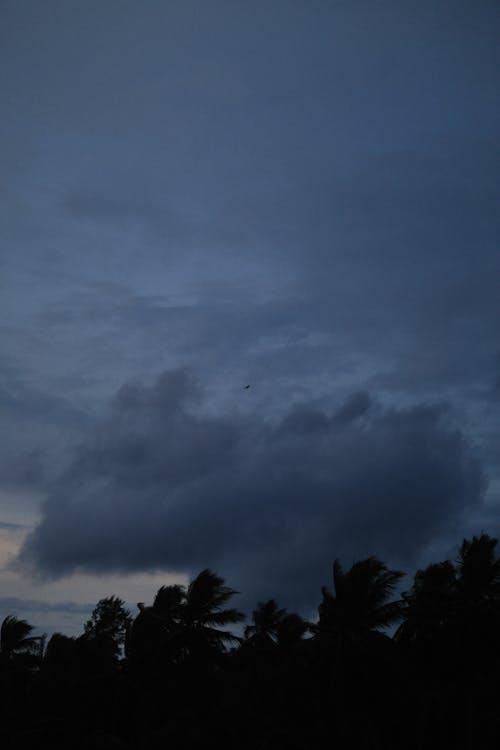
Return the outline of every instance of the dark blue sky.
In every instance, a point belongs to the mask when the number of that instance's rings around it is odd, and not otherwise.
[[[429,559],[452,555],[462,536],[484,530],[500,535],[500,449],[499,54],[500,8],[496,2],[333,1],[199,2],[17,2],[6,0],[0,10],[0,190],[1,346],[0,359],[0,549],[5,568],[0,573],[0,596],[33,614],[42,598],[68,616],[105,589],[131,600],[139,578],[151,600],[156,585],[211,565],[245,593],[245,606],[268,594],[304,611],[315,606],[335,555],[346,563],[370,553],[410,570]]]

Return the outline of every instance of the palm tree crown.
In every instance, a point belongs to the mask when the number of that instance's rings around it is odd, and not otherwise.
[[[422,570],[418,570],[414,578],[414,582],[410,591],[403,593],[404,607],[404,619],[395,634],[397,640],[409,643],[419,641],[426,643],[431,639],[435,639],[440,632],[455,619],[456,573],[454,566],[449,560],[439,563],[435,563]]]
[[[9,615],[3,621],[0,630],[0,653],[9,658],[18,653],[23,653],[31,650],[40,643],[40,637],[30,636],[34,628],[25,620],[19,619],[14,616]]]
[[[209,569],[204,569],[191,582],[186,590],[184,602],[181,612],[181,621],[185,628],[195,631],[207,641],[220,646],[227,640],[239,640],[229,632],[218,629],[227,625],[237,623],[244,619],[244,614],[236,609],[224,606],[232,596],[238,592],[224,585],[224,579]]]
[[[142,653],[145,648],[145,642],[155,641],[164,654],[174,663],[182,662],[194,653],[223,650],[226,641],[239,641],[238,637],[222,628],[227,625],[237,623],[244,619],[244,614],[236,609],[225,606],[231,597],[238,592],[225,585],[224,579],[209,569],[205,569],[194,578],[187,588],[179,585],[162,586],[158,591],[152,606],[139,605],[140,613],[134,622],[129,641],[129,650],[132,655]]]
[[[464,539],[460,549],[458,561],[458,587],[463,599],[469,602],[483,603],[500,600],[500,559],[496,557],[495,550],[498,540],[482,533],[480,537],[473,536],[472,540]]]
[[[319,608],[319,631],[348,635],[361,634],[389,626],[402,617],[402,601],[387,601],[404,573],[391,570],[373,556],[354,564],[349,571],[344,571],[339,561],[334,560],[333,573],[335,594],[331,593],[325,586],[322,590],[323,600]]]
[[[251,639],[255,642],[268,641],[276,642],[278,637],[279,626],[286,614],[286,610],[278,607],[277,603],[273,598],[264,602],[258,602],[257,607],[252,614],[252,618],[253,624],[246,626],[244,633],[246,639]]]

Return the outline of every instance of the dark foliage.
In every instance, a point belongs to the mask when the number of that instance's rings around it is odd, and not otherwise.
[[[497,540],[484,534],[462,542],[456,563],[439,561],[416,573],[409,591],[396,595],[402,575],[372,556],[345,570],[337,559],[333,566],[333,590],[323,587],[317,622],[311,623],[279,606],[275,599],[259,602],[243,632],[230,630],[243,620],[243,614],[230,605],[235,592],[213,571],[205,569],[186,586],[161,586],[149,607],[141,603],[133,621],[120,598],[112,596],[100,601],[77,639],[54,633],[44,649],[44,639],[32,636],[33,626],[9,614],[2,622],[0,644],[0,740],[5,750],[32,748],[157,749],[186,750],[212,745],[250,750],[393,749],[451,748],[485,750],[500,745],[500,724],[498,675],[500,668],[500,561],[496,554]]]

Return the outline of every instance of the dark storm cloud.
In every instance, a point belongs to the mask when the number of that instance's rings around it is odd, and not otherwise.
[[[364,392],[358,392],[351,395],[342,406],[338,408],[334,415],[334,421],[340,425],[345,425],[366,414],[372,405],[372,401],[368,393]]]
[[[60,471],[68,447],[78,436],[79,440],[90,423],[88,415],[82,410],[74,406],[65,398],[44,393],[37,388],[26,384],[16,374],[10,374],[0,386],[0,409],[2,416],[0,427],[0,488],[29,488],[41,490],[54,472]]]
[[[384,407],[366,393],[355,393],[343,404],[328,408],[304,404],[294,407],[279,424],[236,413],[226,416],[207,416],[200,390],[186,371],[165,373],[153,385],[126,384],[117,392],[106,418],[100,422],[92,439],[79,448],[69,471],[55,484],[43,510],[41,522],[26,542],[20,559],[43,575],[58,576],[77,570],[101,572],[152,570],[192,571],[210,565],[229,576],[246,593],[249,604],[253,597],[276,594],[291,603],[310,606],[328,575],[333,556],[351,559],[374,552],[396,562],[413,563],[431,541],[444,535],[468,514],[481,508],[484,482],[480,464],[464,435],[454,427],[446,405],[418,405],[405,409]]]
[[[136,1],[70,3],[5,1],[0,29],[0,87],[4,109],[0,123],[2,243],[1,256],[0,487],[13,504],[20,502],[16,487],[49,494],[39,525],[22,556],[50,576],[74,570],[194,569],[211,563],[251,595],[315,588],[328,576],[332,556],[377,553],[405,564],[431,545],[447,550],[475,518],[488,518],[495,533],[500,424],[493,407],[498,396],[498,290],[500,286],[498,187],[498,4],[491,2],[307,2]],[[490,481],[484,512],[480,465],[465,436],[472,434]],[[187,374],[157,375],[185,364],[206,390],[198,393]],[[94,417],[123,382],[105,418]]]

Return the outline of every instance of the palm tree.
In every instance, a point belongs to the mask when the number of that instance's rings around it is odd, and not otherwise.
[[[298,615],[294,613],[288,613],[286,609],[279,608],[274,598],[263,602],[258,602],[257,608],[252,613],[252,624],[245,627],[244,635],[247,642],[264,650],[268,650],[276,645],[288,649],[292,648],[300,642],[308,628],[308,624]]]
[[[395,634],[396,639],[402,642],[419,644],[432,651],[441,649],[443,639],[450,641],[456,636],[458,627],[464,637],[467,630],[471,635],[481,621],[493,621],[500,613],[500,560],[495,556],[496,539],[484,534],[471,540],[463,539],[456,567],[449,561],[429,565],[426,569],[417,571],[411,591],[403,594],[404,603],[404,620]]]
[[[500,601],[500,559],[496,557],[495,550],[498,540],[482,533],[480,537],[473,536],[471,541],[464,539],[460,549],[459,557],[457,562],[458,570],[458,589],[463,600],[470,604],[491,603]]]
[[[303,642],[305,633],[309,630],[310,624],[299,615],[295,613],[286,613],[278,624],[276,634],[279,648],[291,650],[299,644]]]
[[[319,621],[312,629],[316,636],[312,644],[315,650],[314,669],[319,701],[325,711],[334,712],[333,720],[340,745],[357,742],[361,745],[368,740],[360,735],[366,731],[371,732],[371,719],[369,713],[363,713],[363,722],[359,722],[359,712],[362,706],[370,706],[373,714],[378,694],[388,688],[386,675],[392,672],[392,641],[380,631],[398,621],[402,614],[402,601],[392,599],[393,592],[404,573],[390,569],[375,557],[369,557],[354,564],[345,572],[338,560],[334,560],[333,569],[334,593],[323,587],[323,599],[319,607]],[[365,727],[361,733],[360,727],[362,723]]]
[[[18,619],[14,616],[9,615],[4,619],[0,628],[0,653],[4,659],[10,660],[17,654],[33,653],[40,643],[42,637],[36,637],[30,635],[34,628],[25,620]]]
[[[225,651],[225,642],[241,640],[223,627],[227,625],[237,623],[244,619],[244,614],[233,608],[225,608],[226,603],[237,592],[224,585],[224,579],[207,568],[194,578],[187,588],[179,585],[162,586],[158,591],[152,606],[138,605],[140,611],[131,628],[126,648],[127,655],[137,662],[148,660],[153,661],[159,657],[173,664],[181,663],[191,656]]]
[[[244,634],[245,638],[254,645],[259,647],[268,648],[277,643],[279,627],[286,614],[286,610],[278,607],[277,603],[273,598],[264,602],[258,602],[257,607],[252,614],[252,624],[245,627]]]
[[[182,608],[184,604],[186,594],[184,586],[177,585],[161,586],[155,597],[153,605],[147,607],[143,602],[138,603],[139,613],[128,629],[125,642],[125,654],[133,666],[142,670],[161,669],[160,662],[175,663],[182,660],[180,631],[181,627]]]
[[[349,571],[344,571],[339,561],[334,560],[333,573],[335,595],[324,586],[322,590],[323,600],[319,607],[319,622],[316,629],[319,634],[343,638],[358,638],[391,625],[402,617],[402,601],[387,601],[391,596],[398,582],[405,573],[388,569],[389,568],[373,556],[354,564]]]
[[[473,536],[472,540],[463,540],[457,562],[457,603],[456,636],[462,664],[470,675],[475,674],[482,679],[488,671],[491,679],[500,666],[500,644],[498,640],[498,634],[500,627],[500,559],[494,554],[498,540],[482,533],[479,537]]]
[[[165,586],[160,587],[155,597],[152,609],[155,616],[170,624],[179,622],[181,617],[182,609],[186,595],[185,588],[177,583],[173,585]]]
[[[404,619],[395,634],[395,639],[401,643],[412,644],[419,644],[427,649],[434,646],[438,647],[445,632],[455,619],[456,609],[456,571],[454,566],[449,560],[439,563],[431,564],[426,569],[416,571],[412,588],[409,592],[403,593],[404,607],[403,613]]]
[[[240,639],[229,631],[220,629],[228,625],[235,624],[243,620],[246,615],[234,608],[225,608],[226,603],[238,592],[224,585],[224,579],[209,569],[204,569],[191,582],[186,590],[184,603],[181,608],[180,622],[182,627],[187,648],[189,652],[210,649],[225,650],[225,643],[229,641],[239,641]]]

